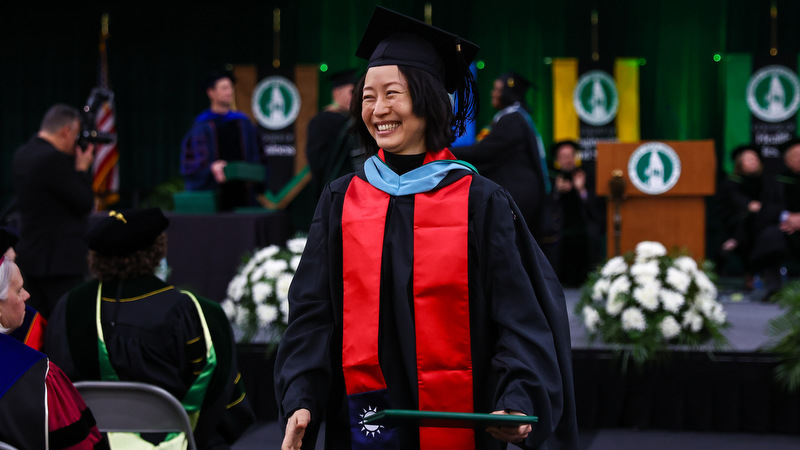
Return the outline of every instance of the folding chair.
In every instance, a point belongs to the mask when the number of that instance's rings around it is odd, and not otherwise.
[[[196,450],[192,427],[187,414],[180,402],[164,389],[148,383],[120,381],[80,381],[73,383],[96,418],[98,429],[103,432],[185,432],[189,450]]]

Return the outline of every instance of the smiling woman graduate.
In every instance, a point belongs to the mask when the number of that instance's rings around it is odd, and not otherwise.
[[[377,6],[356,54],[369,60],[368,70],[354,91],[351,114],[361,118],[357,131],[373,154],[360,171],[333,181],[322,194],[290,292],[290,324],[280,343],[276,363],[276,392],[281,418],[286,425],[283,449],[314,448],[321,422],[326,422],[326,448],[501,449],[510,441],[523,448],[576,448],[577,440],[568,320],[561,285],[529,232],[508,192],[453,157],[447,147],[475,114],[474,82],[468,68],[478,46],[457,36]],[[483,429],[366,425],[363,418],[385,409],[536,415],[538,424]],[[458,108],[454,112],[448,92],[455,95]]]

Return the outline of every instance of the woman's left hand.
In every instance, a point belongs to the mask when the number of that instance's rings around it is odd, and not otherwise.
[[[530,423],[517,426],[491,426],[486,428],[487,433],[488,432],[496,439],[503,442],[520,442],[525,439],[532,430]],[[514,415],[526,415],[521,412],[512,410],[508,412],[504,411],[495,411],[491,413],[505,415],[509,414]]]

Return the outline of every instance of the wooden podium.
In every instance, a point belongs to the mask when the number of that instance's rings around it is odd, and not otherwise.
[[[705,197],[715,194],[716,161],[713,140],[696,141],[650,141],[635,143],[600,142],[597,146],[596,181],[596,195],[607,197],[607,245],[609,258],[614,256],[614,203],[611,198],[609,183],[615,170],[621,171],[625,183],[624,198],[620,207],[621,219],[620,249],[622,254],[633,250],[640,241],[659,241],[669,250],[686,248],[692,257],[701,262],[705,257],[706,214]],[[675,170],[672,156],[676,155],[679,160],[680,173],[677,180],[668,180]],[[642,173],[654,173],[658,176],[653,178],[654,188],[645,184],[650,179]],[[646,192],[663,190],[671,182],[675,183],[667,190],[658,194]],[[632,173],[637,179],[631,179]]]

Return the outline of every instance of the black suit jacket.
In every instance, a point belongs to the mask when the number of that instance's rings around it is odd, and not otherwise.
[[[17,202],[16,206],[21,218],[20,239],[15,248],[18,255],[17,262],[25,274],[37,277],[59,275],[81,275],[87,273],[87,247],[83,239],[94,200],[93,196],[91,172],[76,172],[74,157],[59,151],[47,141],[38,137],[34,137],[17,151],[12,162],[12,175]]]

